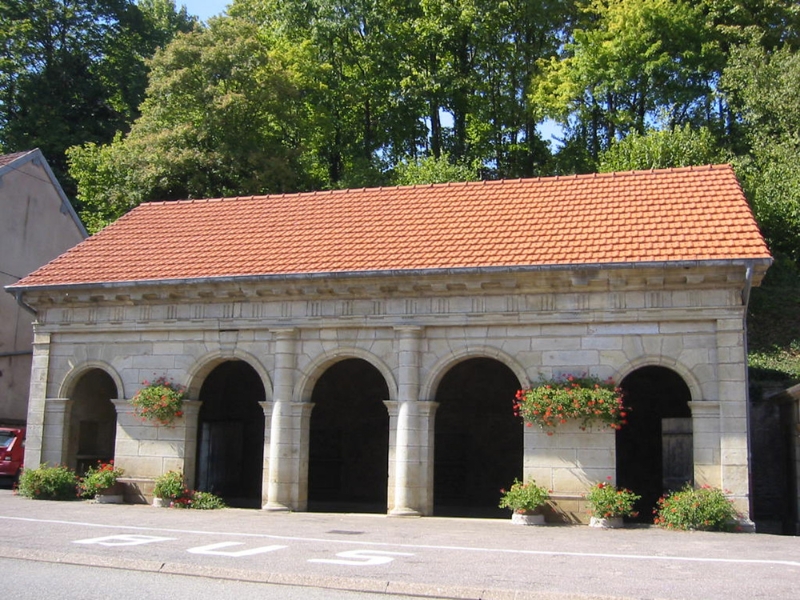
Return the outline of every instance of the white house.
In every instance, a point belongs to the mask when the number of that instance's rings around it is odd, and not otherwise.
[[[4,286],[12,284],[80,242],[88,235],[39,149],[0,156],[0,280]],[[31,314],[20,306],[12,296],[3,294],[0,298],[0,424],[24,424],[27,414],[27,403],[30,383],[33,331],[31,327]]]

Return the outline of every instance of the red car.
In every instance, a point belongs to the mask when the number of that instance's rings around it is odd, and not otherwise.
[[[17,478],[23,466],[25,433],[25,428],[0,427],[0,477],[4,478],[8,477],[14,480]]]

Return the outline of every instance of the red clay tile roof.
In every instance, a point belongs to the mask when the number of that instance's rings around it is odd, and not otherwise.
[[[29,151],[24,151],[10,154],[0,155],[0,168],[8,165],[20,158],[28,154],[34,150],[27,150]]]
[[[731,166],[716,166],[547,178],[340,191],[143,204],[97,234],[17,283],[14,287],[49,286],[92,283],[247,276],[501,267],[519,267],[679,261],[769,259],[769,253]]]

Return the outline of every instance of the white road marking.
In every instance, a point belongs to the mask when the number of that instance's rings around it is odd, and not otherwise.
[[[161,532],[165,533],[259,538],[286,541],[325,543],[345,545],[400,548],[416,550],[437,550],[526,555],[553,556],[633,560],[711,563],[753,565],[780,565],[800,568],[800,561],[700,557],[665,555],[648,555],[581,552],[571,552],[548,550],[531,550],[419,544],[410,544],[383,542],[372,542],[360,540],[346,540],[275,535],[255,533],[233,532],[220,532],[120,525],[112,525],[74,521],[52,520],[5,516],[0,515],[0,520],[6,520],[110,529]]]
[[[413,556],[414,554],[410,553],[392,552],[373,550],[351,550],[335,554],[337,556],[352,560],[322,559],[310,559],[306,562],[354,566],[368,566],[386,564],[393,561],[395,556]]]
[[[244,545],[242,542],[221,542],[214,544],[187,549],[189,553],[204,555],[210,555],[236,557],[250,556],[274,551],[287,548],[287,546],[278,545],[266,546],[236,551],[221,551],[220,548]]]
[[[175,540],[174,538],[128,534],[129,535],[119,535],[79,540],[72,542],[78,544],[93,544],[112,547],[141,545],[156,542]]]

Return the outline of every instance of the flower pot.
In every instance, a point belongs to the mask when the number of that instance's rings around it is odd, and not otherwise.
[[[601,518],[592,516],[590,520],[589,526],[591,527],[608,529],[621,528],[625,527],[624,526],[623,518],[618,516],[614,517]]]
[[[169,508],[171,503],[171,498],[164,498],[154,497],[152,506],[162,508]]]
[[[529,526],[534,525],[545,525],[545,520],[544,515],[539,513],[523,512],[524,513],[517,512],[512,513],[512,524]]]
[[[97,490],[95,497],[95,501],[98,503],[111,504],[120,504],[124,503],[124,488],[123,484],[119,482],[115,482],[113,485],[108,487]]]

